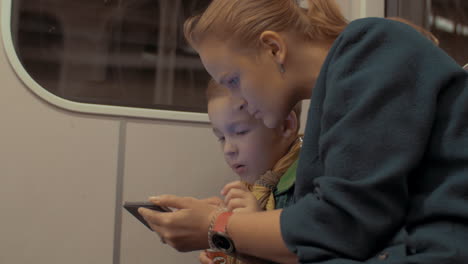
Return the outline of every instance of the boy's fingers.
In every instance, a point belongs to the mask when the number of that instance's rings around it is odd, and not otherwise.
[[[231,199],[238,198],[244,198],[247,192],[243,190],[239,189],[232,188],[234,189],[230,189],[230,190],[226,196],[224,202],[226,204],[228,204],[229,203]]]
[[[250,191],[247,186],[245,182],[240,182],[239,187],[238,185],[238,189],[241,189],[247,192],[251,192]]]
[[[246,185],[243,182],[239,181],[235,181],[230,183],[229,183],[225,185],[221,191],[221,194],[225,196],[229,191],[230,189],[235,188],[239,188],[237,189],[243,188],[241,187]]]
[[[235,208],[237,209],[233,209],[232,212],[235,213],[239,213],[244,211],[246,209],[244,208]]]
[[[247,205],[245,201],[245,200],[238,198],[234,198],[236,199],[231,199],[227,205],[227,210],[235,212],[235,210],[241,208],[245,208]]]

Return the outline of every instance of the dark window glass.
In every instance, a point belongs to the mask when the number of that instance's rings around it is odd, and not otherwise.
[[[189,16],[201,11],[209,4],[210,0],[83,0],[13,0],[12,19],[12,28],[14,45],[20,60],[27,72],[43,87],[55,95],[74,101],[87,103],[196,112],[206,112],[206,103],[204,92],[209,77],[196,53],[185,41],[182,28],[184,20]]]
[[[435,35],[439,40],[440,44],[439,46],[443,49],[457,61],[462,66],[468,63],[468,0],[463,0],[386,0],[386,16],[397,16],[405,18],[427,29]]]

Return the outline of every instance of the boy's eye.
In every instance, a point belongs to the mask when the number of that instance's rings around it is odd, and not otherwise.
[[[224,142],[225,138],[226,137],[219,137],[218,140],[220,142]]]
[[[244,130],[236,132],[236,135],[244,135],[248,133],[250,131],[248,130]]]

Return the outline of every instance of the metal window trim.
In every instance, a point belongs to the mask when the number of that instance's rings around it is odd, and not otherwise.
[[[11,66],[21,81],[37,96],[47,102],[53,105],[66,110],[82,113],[112,116],[117,116],[141,118],[178,121],[184,121],[200,123],[208,123],[209,119],[207,113],[199,113],[164,110],[127,107],[93,104],[75,102],[52,94],[35,81],[22,65],[15,50],[13,42],[13,36],[11,30],[11,22],[12,0],[2,0],[1,7],[1,34],[3,41],[4,50]]]

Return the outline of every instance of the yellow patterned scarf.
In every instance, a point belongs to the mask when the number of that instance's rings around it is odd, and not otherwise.
[[[264,210],[274,210],[275,208],[274,190],[278,183],[280,179],[283,175],[288,169],[298,158],[299,154],[302,144],[302,135],[299,135],[290,148],[286,155],[281,158],[270,171],[268,171],[259,178],[253,185],[251,184],[245,183],[249,189],[254,195],[257,199],[261,208]]]
[[[270,171],[268,171],[261,176],[254,184],[244,183],[248,188],[254,195],[258,201],[259,205],[262,210],[275,210],[275,205],[274,190],[278,183],[280,179],[293,163],[298,159],[301,147],[302,147],[302,135],[298,135],[297,139],[294,141],[286,155],[281,158]],[[228,256],[228,264],[245,264],[248,262],[242,262],[239,258]],[[272,262],[257,259],[259,260],[254,261],[250,259],[249,260],[248,264],[254,264],[259,263],[264,264]]]

